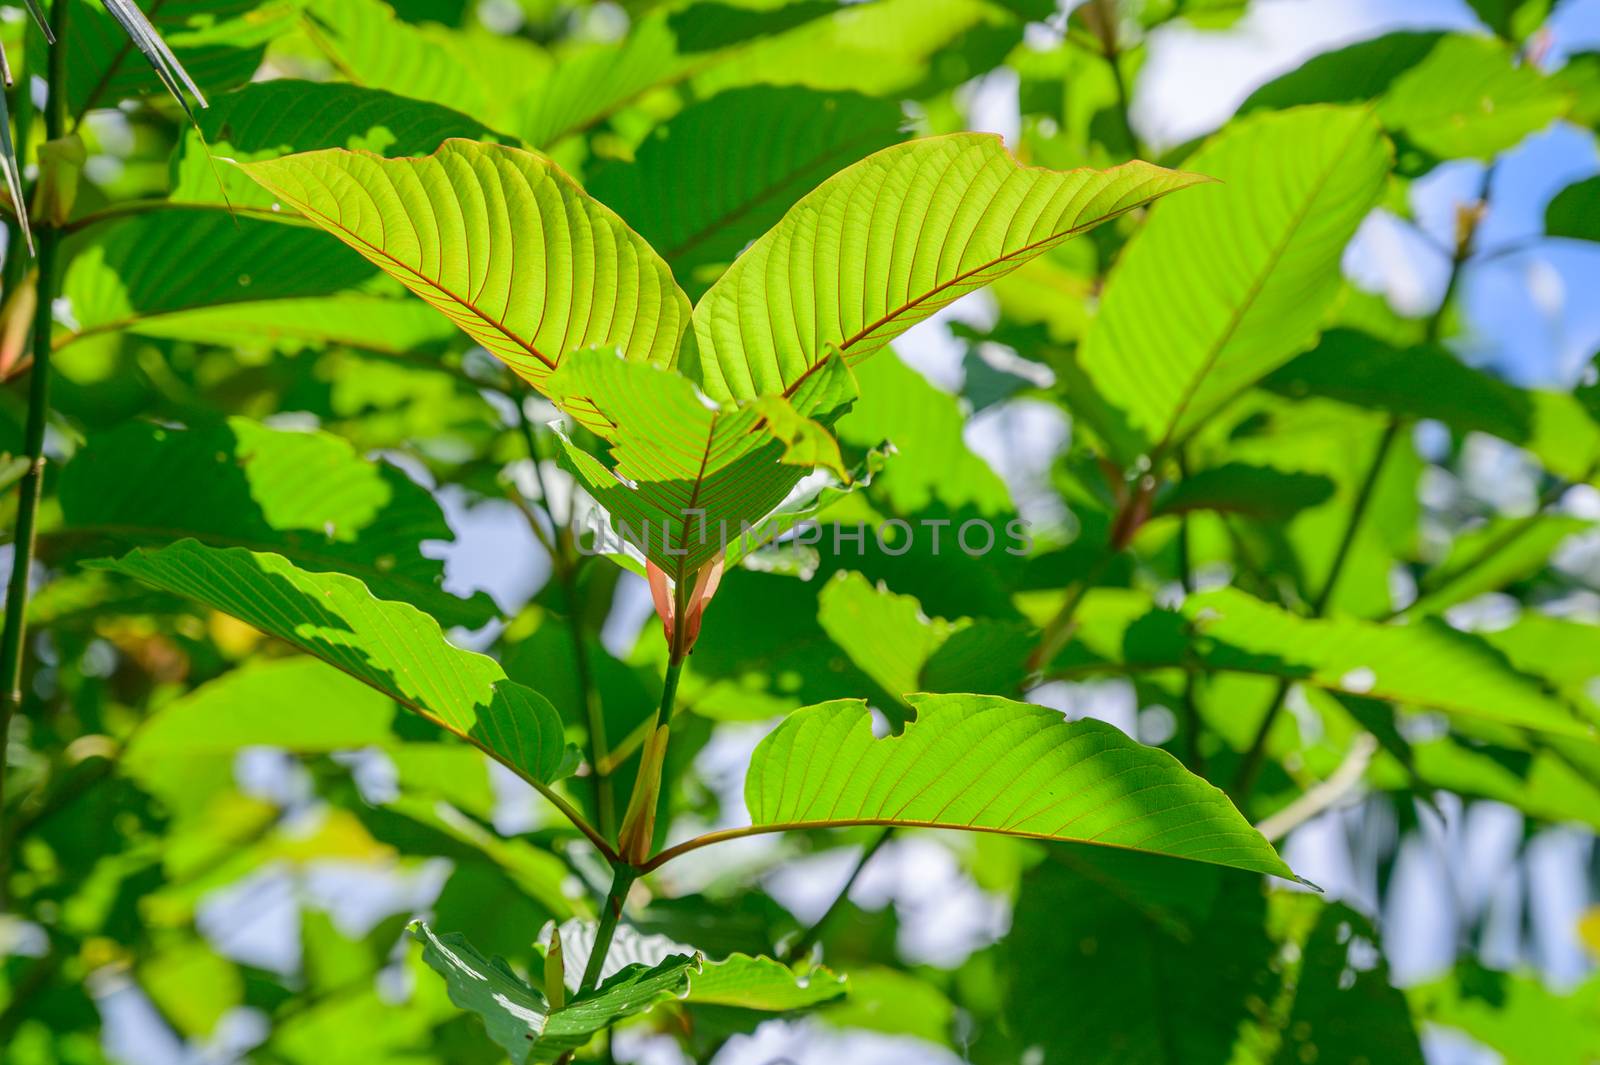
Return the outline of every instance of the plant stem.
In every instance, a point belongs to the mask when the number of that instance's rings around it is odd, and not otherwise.
[[[1205,776],[1205,761],[1200,742],[1203,725],[1198,709],[1195,671],[1186,670],[1183,682],[1182,706],[1185,735],[1185,763],[1192,771],[1201,776]],[[1186,597],[1194,593],[1195,587],[1192,561],[1190,515],[1186,512],[1180,515],[1177,546],[1180,585]],[[1179,447],[1176,457],[1181,477],[1185,479],[1190,475],[1185,452]]]
[[[1116,5],[1108,0],[1093,0],[1096,27],[1100,45],[1100,54],[1109,66],[1117,98],[1117,112],[1126,137],[1130,155],[1136,158],[1143,154],[1138,137],[1131,123],[1131,96],[1121,64],[1122,52],[1117,36],[1117,18]]]
[[[782,961],[791,963],[805,954],[817,940],[827,924],[847,899],[854,885],[868,864],[896,832],[892,827],[885,830],[864,850],[838,893],[824,913],[791,944],[784,951]]]
[[[526,414],[522,397],[515,397],[519,428],[530,458],[541,497],[541,505],[551,524],[554,536],[541,539],[551,557],[552,568],[562,592],[563,612],[573,646],[574,667],[586,721],[591,782],[599,833],[614,840],[616,831],[615,796],[609,772],[605,768],[608,752],[602,705],[598,689],[594,683],[586,636],[580,615],[576,581],[577,561],[573,552],[570,531],[565,537],[557,527],[551,505],[551,496],[540,465],[541,457],[534,430]],[[536,516],[533,521],[537,533],[539,529]]]
[[[1364,476],[1324,584],[1311,603],[1310,616],[1322,617],[1331,601],[1362,525],[1389,455],[1402,427],[1401,419],[1397,415],[1388,421]],[[1280,682],[1236,774],[1230,793],[1237,806],[1247,799],[1263,765],[1270,733],[1286,701],[1291,682],[1286,678]]]
[[[0,853],[7,853],[3,820],[6,753],[11,721],[20,705],[29,585],[34,553],[37,517],[45,469],[44,439],[48,415],[53,298],[57,282],[60,232],[45,218],[38,225],[37,243],[38,261],[37,302],[33,323],[33,357],[24,445],[30,465],[20,484],[11,573],[7,593],[3,634],[0,638],[0,751]],[[53,0],[49,22],[58,42],[49,52],[49,95],[45,113],[47,140],[56,140],[64,134],[66,97],[65,36],[70,0]],[[6,901],[8,871],[0,865],[0,905]],[[10,256],[19,253],[15,247],[7,249]],[[18,211],[26,211],[27,204],[17,204]]]
[[[601,914],[594,943],[578,991],[579,995],[598,986],[605,961],[615,935],[627,894],[639,875],[637,871],[625,865],[618,863],[613,865],[613,880]]]

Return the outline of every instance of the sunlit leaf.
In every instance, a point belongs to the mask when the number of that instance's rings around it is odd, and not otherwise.
[[[826,428],[854,397],[854,381],[840,360],[833,359],[789,398],[770,396],[742,405],[714,409],[701,402],[689,380],[670,371],[623,361],[607,351],[575,352],[546,386],[555,401],[576,412],[610,445],[610,467],[568,442],[565,454],[587,490],[610,512],[613,526],[659,566],[678,581],[729,550],[740,553],[759,538],[758,525],[813,466],[823,465],[844,476],[837,445]]]
[[[1420,172],[1439,159],[1466,157],[1488,160],[1565,113],[1569,99],[1532,64],[1518,62],[1512,46],[1487,37],[1421,32],[1399,32],[1314,57],[1302,67],[1258,89],[1241,107],[1242,114],[1265,108],[1279,109],[1303,104],[1375,102],[1378,117],[1397,140],[1403,169]]]
[[[1112,727],[1094,720],[1066,721],[1058,712],[994,697],[921,694],[910,698],[918,718],[900,735],[876,739],[866,704],[848,699],[795,711],[755,750],[747,773],[745,793],[753,825],[775,828],[817,828],[865,824],[900,825],[975,830],[1151,852],[1293,878],[1285,864],[1218,790],[1186,771],[1167,753],[1139,744]]]
[[[1181,442],[1211,415],[1315,340],[1324,313],[1340,287],[1339,265],[1344,247],[1379,196],[1389,164],[1389,150],[1371,113],[1359,109],[1309,108],[1253,117],[1228,128],[1185,164],[1223,182],[1158,207],[1112,271],[1099,311],[1077,357],[1090,386],[1111,406],[1116,421],[1095,427],[1124,465]]]
[[[338,574],[315,574],[299,569],[279,555],[205,547],[191,539],[158,549],[139,549],[117,560],[90,563],[214,607],[314,655],[486,751],[538,786],[548,785],[569,770],[560,718],[540,694],[508,680],[493,660],[446,643],[437,622],[409,605],[378,600],[356,579]]]
[[[59,487],[63,516],[60,545],[80,555],[98,548],[104,553],[191,537],[213,547],[236,546],[277,553],[312,572],[343,572],[359,577],[378,597],[408,601],[448,623],[479,627],[494,613],[493,603],[482,593],[466,601],[443,590],[443,563],[421,555],[422,542],[454,539],[436,501],[394,467],[362,460],[345,441],[327,434],[277,430],[237,417],[223,424],[184,430],[139,423],[96,437],[64,468]]]
[[[412,934],[423,943],[423,958],[446,982],[453,1003],[478,1015],[492,1038],[517,1065],[527,1062],[551,1062],[581,1046],[609,1025],[681,995],[691,974],[701,970],[700,956],[675,955],[651,968],[636,964],[616,974],[596,989],[570,999],[560,1009],[551,1009],[546,996],[512,972],[503,960],[484,956],[457,934],[437,935],[425,924],[416,925]]]
[[[1187,597],[1180,612],[1141,609],[1139,596],[1106,596],[1104,614],[1088,609],[1077,642],[1057,662],[1057,673],[1070,677],[1125,667],[1136,670],[1190,668],[1278,677],[1340,692],[1389,700],[1462,718],[1592,740],[1597,727],[1571,706],[1547,693],[1535,679],[1517,670],[1486,641],[1428,617],[1411,624],[1379,624],[1349,619],[1310,619],[1290,613],[1234,589],[1221,589]]]
[[[1135,162],[1103,172],[1083,170],[1060,173],[1021,167],[996,137],[962,134],[916,141],[882,151],[832,177],[796,204],[779,224],[753,244],[700,300],[693,313],[693,343],[683,354],[683,367],[713,399],[730,399],[791,392],[836,349],[852,364],[863,360],[916,323],[1069,238],[1203,178]]]
[[[630,360],[669,365],[688,320],[689,306],[666,264],[608,209],[592,199],[546,158],[516,149],[453,139],[425,159],[386,160],[367,154],[333,149],[244,165],[247,174],[421,296],[536,387],[542,387],[565,354],[584,347],[615,346]]]

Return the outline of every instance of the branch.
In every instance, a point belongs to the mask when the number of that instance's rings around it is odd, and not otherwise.
[[[1270,842],[1276,842],[1295,828],[1337,805],[1358,787],[1379,745],[1373,734],[1363,732],[1356,737],[1342,762],[1327,779],[1309,789],[1289,805],[1258,823],[1255,828]]]

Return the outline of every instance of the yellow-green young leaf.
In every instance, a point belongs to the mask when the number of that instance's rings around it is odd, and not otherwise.
[[[341,574],[304,572],[279,555],[206,547],[193,540],[182,540],[160,549],[138,549],[119,559],[88,563],[92,568],[109,569],[229,614],[334,666],[485,751],[541,789],[563,776],[569,767],[560,717],[539,693],[507,679],[494,659],[449,645],[435,619],[408,605],[376,599],[360,581]]]
[[[1110,410],[1096,428],[1124,464],[1183,439],[1213,413],[1315,340],[1325,312],[1341,286],[1340,261],[1346,244],[1382,192],[1391,154],[1376,119],[1364,108],[1309,107],[1247,118],[1226,129],[1187,164],[1224,182],[1158,208],[1112,270],[1101,307],[1078,353],[1081,372]]]
[[[699,397],[688,379],[672,371],[626,362],[605,351],[574,352],[549,384],[553,398],[591,426],[610,446],[610,466],[567,441],[564,455],[589,492],[607,509],[618,532],[676,580],[690,574],[719,553],[739,550],[748,530],[772,511],[813,465],[824,465],[845,476],[837,445],[826,428],[856,395],[853,378],[839,359],[831,359],[791,397],[767,396],[742,406],[710,407]]]
[[[670,365],[689,317],[689,305],[663,260],[610,210],[591,198],[549,160],[521,149],[451,139],[428,157],[387,160],[368,153],[333,149],[244,164],[247,173],[289,205],[342,240],[447,315],[469,335],[540,390],[564,356],[575,349],[613,345],[630,361]]]
[[[774,228],[757,240],[707,292],[693,311],[693,343],[683,351],[683,367],[714,399],[744,399],[791,390],[835,348],[853,365],[956,299],[991,282],[1078,233],[1204,178],[1135,161],[1106,171],[1022,168],[996,136],[958,134],[924,139],[885,149],[841,171],[799,201]]]
[[[917,719],[898,736],[874,738],[870,711],[859,699],[825,703],[794,712],[756,748],[749,765],[745,793],[753,825],[775,830],[870,824],[974,830],[1151,852],[1289,878],[1294,874],[1219,790],[1189,772],[1167,753],[1138,743],[1113,727],[1094,720],[1067,721],[1059,712],[989,695],[914,695]]]

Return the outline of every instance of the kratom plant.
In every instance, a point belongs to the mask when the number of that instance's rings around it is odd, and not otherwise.
[[[814,1059],[818,1031],[909,1039],[906,1061],[1155,1063],[1422,1062],[1425,1025],[1462,1031],[1514,1062],[1585,1061],[1600,1053],[1587,985],[1568,996],[1473,949],[1488,909],[1463,917],[1456,965],[1397,988],[1386,966],[1401,848],[1483,799],[1517,810],[1527,833],[1600,825],[1599,659],[1584,495],[1600,470],[1596,387],[1522,388],[1467,364],[1471,275],[1517,250],[1489,246],[1498,159],[1556,120],[1596,126],[1594,56],[1546,71],[1542,3],[1473,3],[1486,32],[1399,33],[1323,55],[1253,91],[1231,119],[1188,146],[1144,145],[1130,104],[1148,44],[1170,26],[1231,27],[1244,1],[1090,0],[1065,17],[1033,0],[461,4],[447,0],[174,0],[148,5],[55,0],[56,50],[24,31],[47,92],[43,141],[20,79],[11,195],[40,237],[35,274],[19,215],[5,265],[0,365],[28,389],[0,406],[17,529],[1,665],[14,672],[0,770],[0,1065],[194,1056],[311,1063]],[[1356,286],[1365,225],[1407,227],[1445,275],[1439,300],[1409,316]],[[1444,235],[1408,203],[1443,162],[1477,170]],[[984,74],[1016,89],[1019,128],[1006,138],[966,131]],[[1598,186],[1582,180],[1550,203],[1545,234],[1590,242]],[[951,955],[916,946],[958,909],[1005,915]],[[1319,859],[1315,841],[1348,829],[1371,873]],[[119,993],[155,1006],[144,1021],[101,1024]],[[924,910],[932,869],[962,906]],[[1484,489],[1486,454],[1526,500]],[[119,25],[156,66],[135,79]],[[292,927],[260,898],[292,894]]]

